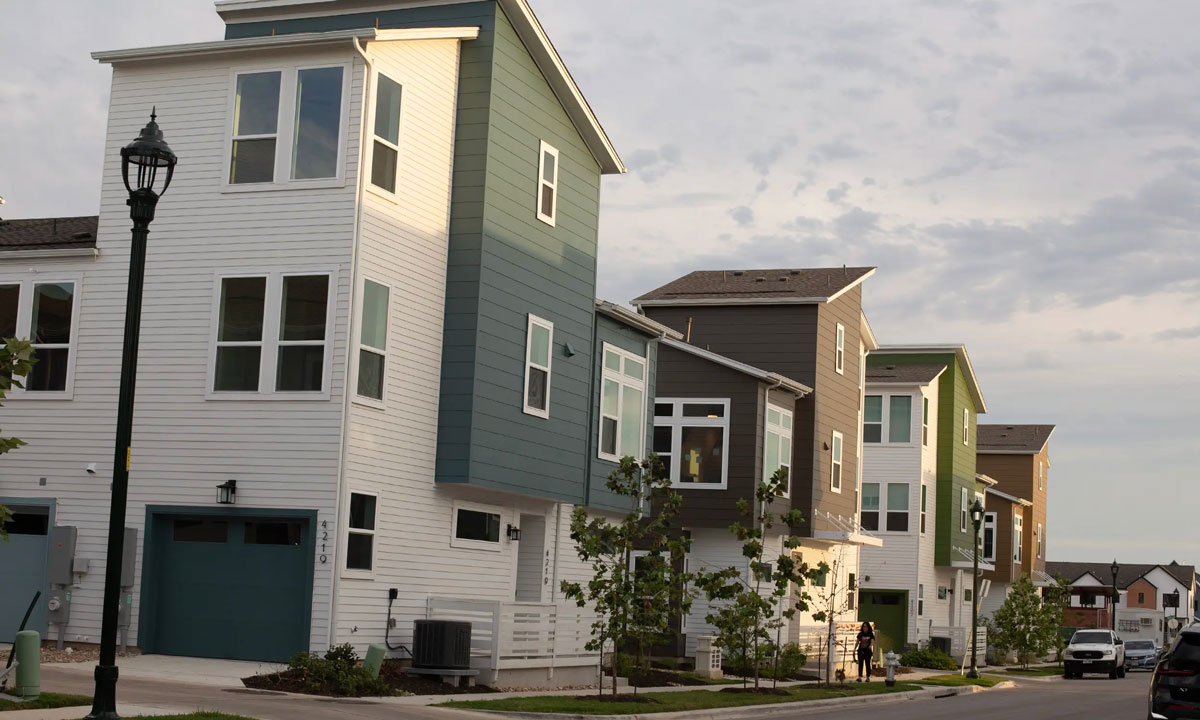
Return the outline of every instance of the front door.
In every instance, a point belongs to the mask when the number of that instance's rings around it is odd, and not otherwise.
[[[907,640],[907,592],[902,590],[860,590],[860,602],[859,617],[860,621],[868,621],[872,623],[877,639],[878,653],[885,653],[890,650],[901,653]]]
[[[0,636],[0,642],[12,642],[29,605],[38,591],[42,593],[24,629],[38,631],[44,639],[47,632],[46,610],[48,533],[50,525],[50,507],[44,506],[9,505],[14,517],[5,527],[9,537],[8,543],[0,541]]]

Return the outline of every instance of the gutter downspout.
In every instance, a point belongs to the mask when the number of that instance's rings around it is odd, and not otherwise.
[[[355,311],[359,262],[359,241],[362,222],[364,193],[363,176],[366,144],[363,140],[366,124],[368,100],[371,96],[370,92],[372,63],[356,36],[352,40],[353,48],[364,60],[363,101],[360,109],[359,152],[355,190],[355,217],[351,240],[350,283],[350,301],[347,319],[347,348],[344,379],[344,391],[338,471],[335,505],[336,531],[334,536],[337,540],[332,575],[328,640],[328,646],[336,645],[340,579],[340,569],[344,555],[341,529],[347,520],[347,503],[343,503],[347,483],[346,472],[346,459],[349,447],[349,435],[348,431],[351,409],[351,391],[350,381],[353,359],[357,354],[350,351],[356,315]]]

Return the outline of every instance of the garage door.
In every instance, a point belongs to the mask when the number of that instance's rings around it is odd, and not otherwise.
[[[309,518],[160,515],[154,517],[152,562],[143,581],[153,587],[142,639],[144,651],[167,654],[262,661],[286,661],[294,654],[308,649],[311,609],[312,545],[310,536],[313,530]]]
[[[42,594],[25,628],[38,631],[46,638],[46,571],[50,512],[48,507],[10,506],[14,518],[5,526],[10,538],[7,543],[0,541],[0,600],[0,642],[12,642],[28,607],[36,592],[40,590]]]

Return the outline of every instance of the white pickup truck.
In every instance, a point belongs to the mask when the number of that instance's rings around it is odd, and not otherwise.
[[[1064,657],[1064,678],[1082,678],[1084,673],[1107,673],[1110,679],[1114,679],[1125,676],[1125,655],[1123,641],[1111,631],[1106,629],[1076,630],[1070,641]]]

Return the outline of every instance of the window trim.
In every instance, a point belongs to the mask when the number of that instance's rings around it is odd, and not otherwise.
[[[1013,516],[1013,564],[1016,565],[1022,564],[1023,556],[1023,515],[1016,511]]]
[[[352,487],[347,489],[346,506],[346,519],[342,534],[344,550],[342,554],[341,575],[345,577],[366,579],[375,578],[377,565],[378,533],[380,526],[379,518],[380,512],[379,492]],[[374,530],[351,528],[350,522],[350,511],[353,495],[361,495],[375,498],[374,520]],[[350,534],[368,535],[372,537],[371,550],[371,570],[347,567],[349,552],[349,538]]]
[[[767,435],[772,432],[780,436],[779,454],[781,458],[785,440],[788,446],[788,461],[786,465],[780,460],[779,467],[788,467],[788,478],[786,490],[779,495],[784,498],[790,498],[790,491],[792,483],[791,467],[793,463],[792,452],[793,454],[794,411],[767,402],[764,409],[763,424],[763,444],[762,455],[763,481],[768,480],[767,467]],[[768,422],[769,414],[773,410],[780,413],[781,422],[775,426]],[[784,428],[782,422],[784,415],[789,419],[788,427]]]
[[[912,488],[910,483],[906,481],[885,483],[888,492],[881,498],[881,502],[884,522],[882,532],[893,534],[911,534],[911,512]],[[903,486],[905,490],[905,506],[903,510],[894,510],[890,509],[891,486]],[[901,530],[891,530],[890,525],[890,517],[892,513],[905,515],[905,528]]]
[[[968,489],[964,487],[960,487],[960,532],[967,532],[968,525],[969,503],[969,494]]]
[[[844,483],[844,447],[845,443],[843,434],[833,429],[831,436],[830,455],[830,491],[841,494]],[[838,468],[836,487],[834,484],[834,467]]]
[[[838,374],[844,374],[845,344],[845,328],[841,323],[837,323],[836,326],[834,368]]]
[[[372,70],[370,87],[364,107],[364,126],[369,131],[363,135],[369,135],[370,148],[366,149],[364,160],[364,187],[367,191],[393,203],[399,203],[399,192],[389,191],[385,188],[375,185],[372,181],[374,155],[373,150],[375,141],[381,141],[388,147],[397,152],[397,164],[395,182],[396,191],[400,191],[401,161],[403,154],[400,144],[393,144],[389,141],[374,134],[374,122],[378,95],[379,79],[381,75],[401,87],[401,105],[397,138],[402,141],[405,127],[404,121],[405,99],[405,84],[393,77],[391,73],[381,72],[377,67]]]
[[[529,312],[527,320],[526,340],[523,347],[524,378],[522,394],[523,413],[546,419],[550,418],[552,376],[552,368],[554,352],[554,323]],[[535,325],[545,328],[549,331],[547,354],[547,363],[544,368],[532,362],[529,357],[529,353],[532,336],[532,330]],[[546,372],[546,407],[542,409],[528,405],[529,395],[530,367]]]
[[[662,418],[663,422],[661,426],[672,428],[670,454],[671,459],[670,478],[672,488],[704,490],[724,490],[728,488],[729,480],[729,449],[731,426],[730,416],[731,410],[731,398],[674,397],[655,397],[654,404],[672,404],[673,410],[670,418]],[[681,483],[679,479],[681,469],[682,427],[723,427],[722,440],[722,467],[720,483]],[[686,404],[721,404],[724,409],[722,418],[683,417],[682,406]],[[655,415],[654,422],[655,428],[660,426],[659,417]]]
[[[73,398],[74,380],[79,344],[79,329],[83,280],[80,274],[47,274],[46,278],[38,275],[10,276],[0,279],[0,285],[15,285],[19,287],[16,323],[16,337],[29,339],[32,344],[34,286],[72,283],[73,289],[70,340],[68,344],[68,365],[64,390],[38,391],[18,388],[14,385],[8,392],[8,400],[69,400]],[[42,345],[61,346],[61,343],[45,343]],[[26,385],[28,377],[20,379]]]
[[[859,509],[859,516],[858,520],[863,529],[873,533],[881,532],[880,527],[881,514],[886,513],[884,499],[884,489],[887,483],[881,482],[864,482],[860,490]],[[867,485],[872,485],[876,487],[876,498],[878,505],[874,510],[865,510],[862,504],[862,500],[865,495],[865,489]],[[872,512],[876,515],[875,529],[873,530],[866,528],[863,518],[864,512]],[[882,527],[886,527],[885,523]]]
[[[601,373],[598,420],[596,429],[597,445],[597,458],[612,462],[619,462],[622,456],[628,455],[640,460],[645,456],[646,421],[648,397],[646,382],[649,371],[648,357],[641,356],[604,341],[600,355]],[[636,452],[623,453],[621,445],[622,415],[625,385],[642,392],[642,407],[639,415],[640,421],[639,444]],[[606,416],[603,409],[605,379],[618,382],[616,429],[616,455],[603,452],[603,423]],[[624,363],[628,358],[643,364],[643,378],[638,380],[625,374]],[[621,371],[615,371],[608,368],[605,362],[607,352],[613,352],[621,358]]]
[[[352,381],[352,402],[379,409],[385,409],[388,398],[388,372],[389,346],[393,337],[391,330],[391,310],[393,295],[393,286],[364,275],[358,284],[355,318],[352,338],[357,338],[353,342],[354,349]],[[381,286],[388,291],[388,299],[385,311],[385,326],[386,330],[385,347],[381,349],[362,344],[362,325],[365,314],[365,290],[368,282]],[[383,355],[383,374],[381,388],[381,397],[377,399],[359,394],[358,389],[361,355],[363,350]]]
[[[969,445],[969,412],[968,408],[963,408],[963,418],[962,441],[962,445]]]
[[[929,397],[922,394],[922,447],[928,447],[929,427]]]
[[[205,400],[242,400],[301,401],[327,400],[331,397],[332,350],[336,338],[333,333],[339,276],[337,271],[323,267],[318,269],[252,270],[226,272],[214,271],[205,393]],[[322,378],[322,389],[318,391],[276,391],[280,324],[282,320],[282,289],[284,277],[313,276],[328,275],[327,301]],[[258,391],[214,391],[216,361],[220,315],[220,298],[223,279],[229,278],[247,278],[266,277],[266,286],[260,360],[259,387]],[[316,341],[304,341],[310,345]],[[292,345],[298,341],[287,341]]]
[[[1043,523],[1037,523],[1037,536],[1036,559],[1041,559],[1043,555]]]
[[[535,210],[537,219],[552,227],[556,227],[556,219],[558,206],[561,169],[561,162],[559,150],[544,140],[540,140],[539,148],[538,169],[535,200]],[[552,197],[552,211],[548,216],[542,212],[542,194],[544,186],[549,186],[553,192]],[[554,157],[554,182],[550,183],[544,180],[545,160],[547,152]]]
[[[450,546],[458,549],[485,550],[491,552],[502,552],[505,538],[505,513],[503,507],[460,500],[454,500],[451,510],[452,514],[450,526]],[[460,510],[464,510],[497,515],[499,519],[499,534],[496,542],[457,538],[458,515]]]
[[[330,61],[318,63],[250,64],[230,68],[225,127],[224,152],[220,189],[221,193],[258,192],[286,189],[309,188],[333,188],[345,186],[350,108],[350,87],[354,80],[350,61]],[[295,141],[296,99],[299,71],[333,67],[342,67],[342,93],[339,117],[338,152],[335,177],[291,180],[292,156]],[[236,102],[238,76],[269,72],[280,72],[280,92],[277,123],[275,161],[272,180],[268,182],[234,184],[229,182],[232,159],[234,110]],[[238,136],[238,140],[272,137],[265,135]]]
[[[998,516],[996,512],[985,512],[984,519],[981,529],[981,540],[983,543],[983,550],[982,555],[984,560],[995,563],[996,559],[996,552],[998,537],[997,533],[998,523]],[[987,547],[986,538],[990,528],[992,536],[991,552],[987,553]]]
[[[912,430],[913,394],[906,392],[896,392],[890,393],[882,391],[864,394],[862,428],[863,444],[872,447],[880,446],[915,447]],[[909,398],[908,425],[909,438],[907,442],[901,441],[891,442],[891,415],[892,399],[897,397]],[[880,422],[868,422],[865,415],[865,401],[866,397],[880,397]],[[865,441],[865,426],[868,424],[880,426],[880,440],[876,442]]]
[[[927,495],[928,485],[922,482],[920,486],[919,513],[919,534],[924,535],[927,533]]]

